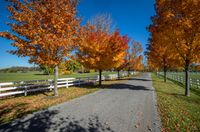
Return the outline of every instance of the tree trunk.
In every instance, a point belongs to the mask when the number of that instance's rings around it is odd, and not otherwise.
[[[116,71],[118,72],[118,79],[120,79],[120,70]]]
[[[102,79],[101,81],[102,70],[100,68],[99,73],[99,86],[101,86],[101,83]]]
[[[58,74],[58,66],[56,66],[54,72],[54,96],[58,96],[57,84]]]
[[[167,78],[167,74],[166,76],[167,72],[167,68],[165,66],[164,71],[164,82],[166,82]]]
[[[186,62],[185,69],[185,96],[190,96],[190,85],[189,82],[190,84],[189,79],[189,63]]]
[[[128,68],[128,78],[130,75],[130,68]]]

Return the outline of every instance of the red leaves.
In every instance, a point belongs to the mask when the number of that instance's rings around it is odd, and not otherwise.
[[[128,42],[129,40],[127,36],[121,36],[118,30],[112,33],[109,33],[105,31],[96,28],[87,24],[83,29],[82,40],[79,45],[78,51],[77,54],[79,62],[81,62],[85,67],[93,69],[100,69],[104,70],[114,68],[120,65],[123,61],[123,59],[125,55],[126,50],[128,47]]]

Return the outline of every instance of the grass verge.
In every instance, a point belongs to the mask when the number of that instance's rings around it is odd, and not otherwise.
[[[167,132],[175,131],[180,132],[196,131],[200,131],[200,95],[195,92],[194,93],[192,89],[191,91],[191,96],[189,97],[184,96],[184,88],[178,85],[177,85],[170,81],[167,81],[167,83],[164,83],[163,79],[159,79],[155,74],[152,74],[153,81],[153,85],[156,91],[157,95],[158,109],[160,113],[162,122],[162,131]]]

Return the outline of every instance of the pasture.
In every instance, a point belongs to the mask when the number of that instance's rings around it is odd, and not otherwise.
[[[41,72],[29,72],[25,73],[0,73],[0,82],[6,82],[21,81],[36,80],[40,80],[53,79],[54,76],[52,75],[45,75]],[[96,72],[91,72],[93,73],[75,73],[67,75],[59,75],[59,78],[73,77],[77,78],[78,77],[95,76],[96,76],[100,73]],[[106,75],[110,74],[114,74],[117,72],[104,72],[101,74]]]
[[[192,78],[196,79],[200,79],[200,72],[190,72],[189,77]],[[167,75],[170,75],[171,74],[180,76],[185,77],[185,73],[183,72],[167,72]]]

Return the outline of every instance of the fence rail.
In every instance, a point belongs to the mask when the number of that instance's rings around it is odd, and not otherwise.
[[[178,75],[174,73],[168,73],[166,77],[169,79],[171,79],[178,82],[183,84],[184,85],[185,84],[185,80],[184,76]],[[189,82],[190,86],[193,87],[200,88],[200,79],[193,78],[189,78],[190,81]],[[164,73],[162,72],[157,72],[157,75],[162,76],[164,76]]]
[[[39,91],[49,90],[50,92],[54,87],[54,81],[51,79],[47,79],[49,80],[32,80],[28,81],[10,82],[0,83],[0,98],[8,96],[10,96],[24,94],[25,97],[26,95],[27,97],[28,93]],[[99,76],[93,76],[89,77],[71,78],[59,78],[58,81],[58,88],[68,88],[69,86],[73,86],[77,85],[79,86],[82,84],[90,83],[93,82],[93,83],[99,80]],[[102,76],[102,80],[110,80],[117,79],[119,75],[115,74],[109,74],[111,75]],[[123,77],[128,75],[127,72],[122,72],[121,74],[120,72],[120,77]],[[137,73],[135,73],[135,72],[131,72],[132,75]]]

